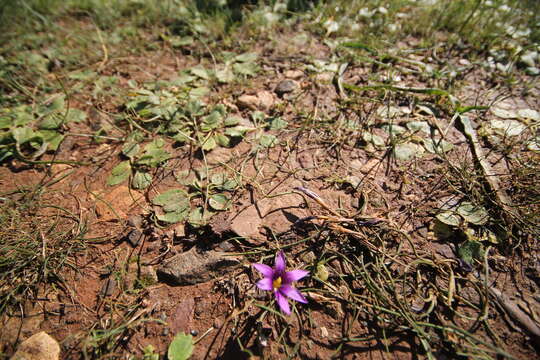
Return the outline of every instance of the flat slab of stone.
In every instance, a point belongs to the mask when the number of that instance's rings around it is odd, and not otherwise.
[[[199,253],[194,247],[191,250],[174,256],[166,261],[157,270],[158,279],[173,285],[191,285],[206,282],[223,275],[227,271],[231,270],[240,264],[239,259],[226,253],[212,250]]]
[[[60,347],[57,341],[45,332],[39,332],[24,341],[19,345],[16,353],[12,356],[11,360],[58,360],[60,355]]]

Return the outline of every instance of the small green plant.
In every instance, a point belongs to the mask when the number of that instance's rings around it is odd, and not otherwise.
[[[168,360],[186,360],[190,358],[192,354],[194,345],[192,336],[186,334],[182,332],[182,333],[177,334],[169,346],[167,354]]]
[[[28,105],[21,105],[0,110],[0,163],[11,158],[15,157],[24,161],[25,159],[34,160],[38,158],[47,151],[55,151],[63,140],[69,123],[74,122],[83,122],[86,118],[86,113],[78,109],[67,107],[64,95],[56,95],[43,102],[40,106],[33,108]]]

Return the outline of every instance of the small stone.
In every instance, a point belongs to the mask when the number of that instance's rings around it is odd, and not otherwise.
[[[232,231],[238,235],[245,238],[256,237],[259,235],[259,228],[262,223],[262,219],[260,217],[256,207],[253,204],[244,210],[233,219],[230,226]]]
[[[103,284],[100,291],[100,296],[102,297],[111,296],[116,288],[117,286],[116,280],[113,278],[108,278]]]
[[[241,95],[237,100],[237,105],[241,108],[247,108],[253,110],[257,109],[257,108],[259,104],[259,99],[257,96],[251,95]]]
[[[267,110],[271,108],[273,106],[274,102],[274,96],[268,91],[260,91],[257,93],[258,103],[258,108],[262,110]]]
[[[212,250],[201,253],[197,252],[196,248],[192,248],[191,250],[174,256],[166,261],[157,271],[158,278],[163,281],[177,285],[190,285],[205,282],[223,275],[223,269],[238,266],[240,263],[238,259],[222,252]]]
[[[228,252],[232,251],[234,249],[234,245],[231,242],[227,241],[223,241],[218,244],[218,247],[221,251]]]
[[[284,80],[279,83],[278,84],[275,89],[275,92],[280,96],[286,93],[289,93],[294,91],[299,87],[296,81],[288,79],[287,79],[285,80]]]
[[[17,352],[13,355],[12,360],[58,360],[60,356],[60,347],[57,341],[45,332],[40,332],[35,334],[21,343],[18,348]]]
[[[176,334],[181,331],[187,332],[191,324],[193,317],[195,306],[195,302],[193,298],[187,298],[180,303],[176,308],[174,313],[171,318],[169,322],[171,331]]]
[[[296,80],[302,78],[304,75],[303,71],[299,70],[288,70],[284,72],[284,76],[287,78]]]
[[[213,322],[213,328],[215,329],[219,329],[223,326],[223,322],[218,318],[215,318]]]
[[[129,217],[128,221],[128,225],[135,228],[139,229],[143,228],[142,227],[143,218],[139,215],[133,215]]]
[[[127,238],[127,239],[129,243],[132,247],[137,247],[141,241],[143,237],[143,233],[139,230],[135,228],[128,233]]]
[[[177,238],[182,238],[186,236],[185,228],[185,224],[183,223],[179,223],[181,224],[176,225],[174,229],[174,236]]]
[[[156,271],[152,266],[145,266],[141,268],[141,272],[140,277],[149,282],[152,284],[158,283],[158,279]]]
[[[321,332],[321,336],[324,338],[328,338],[329,334],[327,328],[323,326],[323,327],[320,328]]]

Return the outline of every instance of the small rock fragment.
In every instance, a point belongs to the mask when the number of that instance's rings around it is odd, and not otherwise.
[[[58,360],[60,356],[60,347],[57,341],[45,332],[40,332],[33,335],[21,343],[18,348],[17,352],[13,355],[12,360]]]
[[[275,89],[276,94],[280,96],[284,94],[289,93],[294,91],[299,87],[296,81],[289,79],[285,79],[287,80],[284,80],[279,83],[278,84]]]
[[[128,221],[128,225],[135,228],[139,229],[143,228],[142,227],[143,218],[139,215],[133,215],[129,217]]]
[[[103,284],[100,291],[100,296],[102,297],[111,296],[116,288],[117,286],[116,280],[113,278],[108,278]]]
[[[130,231],[127,236],[127,239],[129,243],[132,247],[137,247],[142,239],[143,238],[143,234],[139,229],[135,228]]]
[[[253,110],[257,109],[259,102],[259,100],[257,96],[251,95],[241,95],[237,100],[237,105],[241,108],[247,108]]]
[[[258,103],[258,108],[262,110],[267,110],[271,108],[273,106],[274,102],[274,98],[272,94],[268,91],[260,91],[257,93]]]
[[[193,317],[195,306],[195,302],[193,298],[187,298],[180,303],[177,307],[169,322],[171,331],[175,334],[179,333],[180,331],[187,332],[191,324]]]
[[[299,70],[288,70],[284,72],[284,76],[287,78],[295,80],[297,80],[303,77],[304,75],[303,71]]]
[[[211,280],[222,275],[224,269],[234,267],[240,264],[238,259],[225,253],[213,250],[200,253],[197,252],[196,248],[192,248],[191,250],[174,256],[166,261],[157,271],[158,278],[163,281],[177,285],[189,285],[201,283]]]

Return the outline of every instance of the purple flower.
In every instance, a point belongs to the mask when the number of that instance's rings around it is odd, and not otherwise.
[[[285,314],[289,315],[291,312],[287,298],[289,298],[302,303],[307,303],[307,299],[295,288],[290,284],[303,278],[309,274],[309,272],[305,270],[299,270],[285,271],[286,263],[285,257],[283,251],[281,251],[276,255],[274,268],[264,264],[253,264],[253,267],[261,273],[265,277],[256,283],[256,284],[259,289],[267,291],[273,291],[277,302],[280,308]]]

